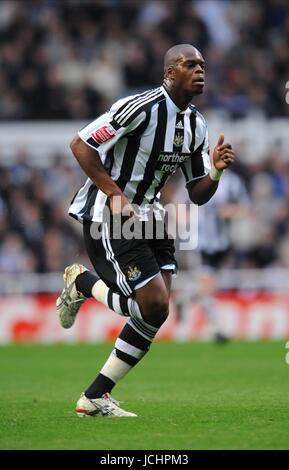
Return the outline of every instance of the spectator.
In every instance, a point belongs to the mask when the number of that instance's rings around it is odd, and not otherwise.
[[[22,0],[15,0],[10,2],[1,1],[0,28],[0,76],[1,120],[30,119],[88,119],[102,113],[104,107],[119,97],[126,95],[135,89],[139,91],[158,84],[162,56],[165,50],[174,43],[193,43],[203,51],[208,60],[208,70],[209,82],[205,99],[202,103],[204,109],[218,108],[226,111],[233,117],[245,116],[252,111],[271,116],[288,116],[288,106],[284,98],[284,88],[289,76],[289,3],[285,0],[248,1],[218,0],[183,0],[132,2],[80,2],[54,2]]]

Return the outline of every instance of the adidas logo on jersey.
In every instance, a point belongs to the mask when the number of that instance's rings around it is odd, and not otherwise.
[[[180,120],[176,125],[175,127],[178,129],[184,129],[184,127],[182,121]]]

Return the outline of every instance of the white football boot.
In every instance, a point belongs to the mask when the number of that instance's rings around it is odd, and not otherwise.
[[[119,407],[119,403],[111,397],[109,393],[105,393],[101,398],[90,399],[86,397],[84,393],[82,393],[76,405],[76,412],[79,417],[93,416],[122,417],[136,417],[137,415],[133,413],[126,411]]]
[[[63,277],[64,281],[64,287],[61,294],[56,301],[56,305],[59,316],[60,323],[63,328],[70,328],[74,323],[77,314],[81,306],[87,299],[86,297],[77,291],[75,283],[76,277],[87,270],[85,267],[80,264],[74,264],[65,268]]]

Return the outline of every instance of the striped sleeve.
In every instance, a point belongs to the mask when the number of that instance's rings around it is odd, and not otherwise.
[[[78,132],[79,137],[88,145],[99,152],[101,158],[104,158],[108,150],[114,146],[118,140],[126,134],[133,132],[145,118],[146,114],[143,108],[139,109],[132,119],[124,125],[119,124],[114,118],[115,115],[130,98],[126,98],[118,101],[113,105],[109,111],[100,116]]]
[[[203,117],[198,113],[197,124],[195,130],[196,134],[195,138],[196,144],[190,158],[184,162],[181,166],[182,171],[185,177],[186,184],[191,181],[196,180],[205,176],[208,174],[211,168],[211,162],[209,152],[208,130],[206,123]]]

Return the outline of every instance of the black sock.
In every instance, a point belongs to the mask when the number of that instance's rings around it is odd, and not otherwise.
[[[85,392],[86,397],[91,399],[96,398],[100,398],[105,393],[110,393],[115,384],[113,381],[100,373],[96,378],[94,381],[88,388]]]
[[[98,275],[93,274],[89,271],[85,271],[85,272],[78,275],[75,282],[77,291],[81,293],[86,297],[92,297],[92,293],[91,293],[93,285],[100,279],[96,276]]]

